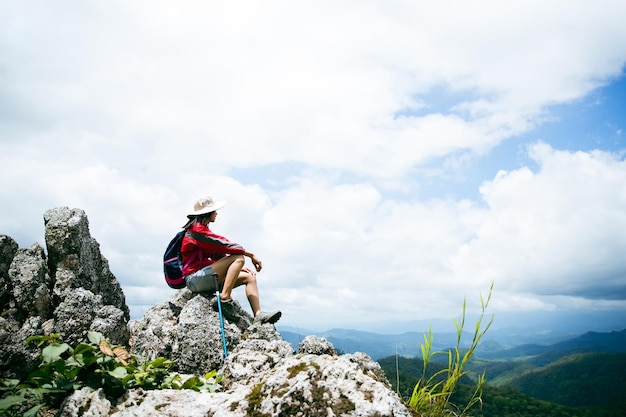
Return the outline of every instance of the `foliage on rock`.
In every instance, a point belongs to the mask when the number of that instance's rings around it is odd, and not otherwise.
[[[2,395],[0,402],[0,414],[10,416],[36,416],[38,411],[45,405],[56,409],[69,394],[87,386],[93,390],[102,389],[107,397],[113,399],[120,397],[129,389],[140,388],[145,390],[158,389],[187,389],[206,392],[215,392],[221,379],[214,370],[201,377],[195,376],[184,378],[179,374],[171,371],[175,368],[175,363],[168,359],[161,357],[141,363],[122,346],[113,346],[99,332],[88,332],[88,342],[83,342],[73,347],[61,340],[58,335],[30,337],[26,343],[36,343],[41,349],[41,361],[38,368],[21,381],[17,379],[0,379],[0,388]]]

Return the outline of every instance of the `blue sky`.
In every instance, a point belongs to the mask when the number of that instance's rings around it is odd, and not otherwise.
[[[624,130],[626,119],[623,111],[626,107],[626,77],[623,75],[607,81],[605,85],[574,101],[545,108],[545,121],[527,133],[509,139],[492,149],[486,157],[482,158],[472,165],[462,178],[457,179],[456,188],[449,182],[437,183],[438,188],[432,193],[441,193],[452,192],[461,197],[476,198],[476,193],[481,182],[496,175],[499,170],[513,170],[525,165],[537,170],[537,165],[527,156],[526,149],[528,145],[540,141],[546,142],[557,149],[571,151],[585,151],[602,150],[622,155],[626,147],[626,134]]]
[[[626,323],[626,176],[624,156],[626,34],[624,2],[607,0],[593,3],[513,1],[508,3],[443,1],[432,4],[408,1],[230,2],[166,1],[106,2],[64,0],[56,3],[0,1],[0,199],[0,233],[11,235],[23,247],[43,242],[43,212],[56,206],[85,209],[93,234],[124,290],[134,318],[172,294],[161,277],[161,256],[166,244],[182,224],[195,199],[206,194],[229,201],[212,228],[258,254],[265,266],[259,277],[262,307],[283,310],[282,325],[323,329],[341,326],[364,328],[405,317],[421,320],[457,316],[464,296],[471,311],[479,309],[479,296],[495,283],[492,308],[497,317],[537,317],[537,313],[606,313]],[[242,289],[234,295],[246,307]]]

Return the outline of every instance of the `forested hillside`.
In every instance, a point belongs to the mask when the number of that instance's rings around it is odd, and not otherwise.
[[[536,398],[571,406],[589,406],[626,404],[626,354],[590,353],[569,356],[547,366],[512,380],[509,387]]]
[[[508,388],[486,386],[483,392],[482,406],[478,406],[469,411],[472,417],[624,417],[626,413],[626,406],[572,407],[537,399]],[[451,399],[454,404],[465,404],[473,388],[469,386],[461,386],[460,392]]]
[[[470,412],[471,417],[624,417],[626,413],[626,402],[601,403],[600,401],[590,402],[585,406],[570,406],[555,402],[543,400],[521,392],[511,387],[499,387],[489,385],[489,374],[487,374],[487,385],[483,391],[482,407],[474,407]],[[397,369],[395,356],[391,356],[378,361],[384,370],[393,388],[399,395],[407,401],[410,397],[414,387],[422,373],[422,359],[397,358]],[[588,386],[593,388],[588,392],[592,394],[597,390],[613,391],[612,398],[621,395],[624,399],[624,385],[616,388],[611,384],[615,382],[601,379],[587,379]],[[466,404],[474,388],[473,383],[469,378],[465,378],[457,393],[452,398],[452,404]],[[555,388],[549,391],[568,393],[572,386],[570,380],[566,378],[555,381],[551,379]],[[431,364],[429,375],[441,369],[444,365],[436,364]],[[538,381],[530,378],[524,381],[531,386]],[[543,378],[543,374],[537,373],[536,378]],[[582,397],[589,397],[585,394],[581,395],[579,390],[578,395]],[[399,380],[400,386],[399,391],[397,381]],[[610,385],[596,385],[600,383]],[[601,396],[596,399],[606,398]],[[547,375],[551,374],[548,369]]]
[[[592,353],[569,355],[543,367],[533,364],[533,357],[526,361],[494,361],[476,360],[472,365],[475,371],[484,368],[487,378],[487,385],[484,390],[482,408],[476,408],[471,411],[472,417],[523,417],[536,416],[549,417],[553,416],[566,417],[622,417],[626,415],[626,354]],[[418,358],[406,358],[391,356],[378,361],[385,371],[394,389],[405,399],[409,398],[415,385],[422,374],[422,361]],[[465,405],[475,383],[467,376],[451,402]],[[442,369],[442,365],[431,363],[428,375]],[[492,373],[498,385],[492,385]]]

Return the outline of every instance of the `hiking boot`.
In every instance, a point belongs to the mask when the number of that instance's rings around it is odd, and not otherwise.
[[[279,320],[282,314],[280,311],[268,312],[261,311],[254,319],[254,323],[261,323],[259,324],[268,323],[273,324]]]
[[[221,308],[222,313],[224,317],[230,321],[235,321],[239,319],[234,303],[233,298],[228,300],[220,300]],[[217,302],[217,297],[212,298],[212,306],[214,310],[219,312],[219,308]]]

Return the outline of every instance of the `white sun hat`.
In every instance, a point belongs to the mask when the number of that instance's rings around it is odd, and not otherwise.
[[[226,201],[214,201],[212,197],[206,196],[197,200],[194,205],[194,211],[187,216],[196,216],[209,213],[217,210],[225,206]]]

